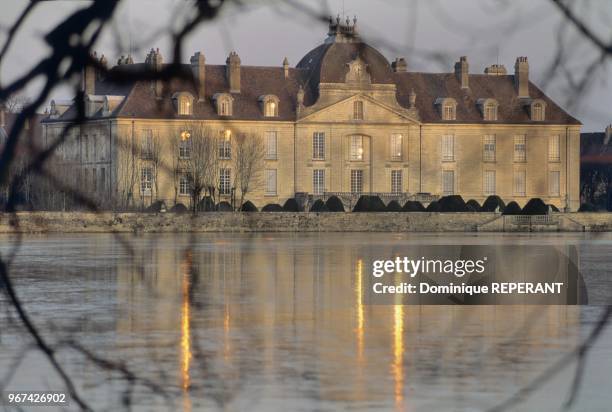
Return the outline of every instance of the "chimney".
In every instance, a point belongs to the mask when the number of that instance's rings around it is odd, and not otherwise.
[[[235,51],[231,52],[226,61],[226,77],[228,81],[229,85],[230,93],[240,93],[240,85],[241,81],[240,76],[240,66],[241,62],[239,57],[237,53]]]
[[[198,101],[204,101],[205,97],[205,58],[204,54],[200,52],[196,52],[190,59],[191,66],[192,72],[198,88]]]
[[[82,90],[86,96],[88,94],[95,95],[95,88],[96,76],[97,76],[95,67],[94,67],[87,61],[84,66],[83,73]],[[97,60],[97,53],[94,51],[90,56],[90,60]]]
[[[284,76],[286,80],[289,76],[289,63],[287,57],[285,57],[283,61]]]
[[[604,145],[608,145],[610,141],[612,138],[612,124],[611,124],[606,127],[605,132]]]
[[[519,98],[529,98],[529,66],[527,57],[517,57],[515,65],[515,72],[514,77],[515,87],[517,91]]]
[[[469,89],[469,77],[468,70],[469,66],[466,56],[461,56],[459,61],[455,63],[454,69],[456,78],[461,83],[461,89]]]
[[[507,71],[504,65],[494,64],[491,65],[485,69],[484,73],[488,75],[499,76],[503,75],[507,75]]]
[[[397,57],[393,63],[392,61],[392,70],[395,72],[406,72],[407,70],[407,64],[404,58],[402,57]]]
[[[148,65],[151,70],[158,72],[162,70],[163,64],[163,58],[158,48],[156,49],[151,49],[145,61]],[[163,84],[162,79],[157,79],[153,81],[152,86],[154,89],[156,98],[160,99],[162,96],[162,88]]]

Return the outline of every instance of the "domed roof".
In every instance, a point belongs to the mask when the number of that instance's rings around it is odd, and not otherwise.
[[[344,83],[347,74],[349,70],[349,63],[359,59],[365,63],[367,72],[369,73],[372,83],[377,84],[393,84],[394,80],[389,61],[378,51],[365,43],[361,42],[343,43],[335,42],[321,45],[306,54],[300,61],[297,66],[298,68],[305,69],[311,72],[311,79],[317,79],[316,83]]]

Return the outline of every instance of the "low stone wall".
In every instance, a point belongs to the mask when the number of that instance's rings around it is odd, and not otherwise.
[[[15,215],[7,214],[0,214],[0,233],[50,233],[55,232],[78,233],[138,232],[449,232],[504,231],[503,217],[495,213],[340,213],[229,213],[213,212],[201,213],[195,216],[191,214],[118,213],[46,212],[20,212]],[[564,223],[555,227],[554,231],[612,231],[612,213],[561,213],[556,215]]]

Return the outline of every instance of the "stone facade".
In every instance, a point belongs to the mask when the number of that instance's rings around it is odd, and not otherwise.
[[[523,205],[534,196],[563,209],[578,210],[580,178],[580,123],[565,112],[530,82],[527,58],[517,57],[514,75],[507,75],[504,67],[487,68],[484,74],[470,74],[467,58],[461,57],[450,74],[413,73],[408,70],[405,58],[392,63],[361,40],[355,23],[330,20],[329,35],[322,45],[312,50],[292,69],[286,60],[278,67],[243,66],[238,55],[232,51],[225,65],[207,65],[203,54],[198,51],[184,68],[186,78],[113,82],[123,73],[159,71],[165,67],[159,50],[151,50],[145,62],[134,64],[129,56],[105,74],[84,70],[87,120],[72,132],[58,155],[59,162],[67,167],[76,185],[102,201],[110,202],[122,193],[130,192],[130,203],[143,206],[161,198],[170,206],[176,202],[188,205],[190,200],[173,171],[179,155],[170,141],[203,124],[213,136],[228,137],[230,159],[219,159],[218,168],[228,169],[232,187],[234,180],[234,136],[244,134],[262,139],[266,152],[257,181],[247,198],[260,207],[269,203],[281,203],[298,194],[365,193],[458,194],[482,202],[490,193]],[[75,106],[52,114],[44,123],[44,137],[49,144],[59,137],[64,127],[76,118]],[[149,135],[160,142],[162,161],[150,178],[151,160],[139,154]],[[230,200],[230,194],[221,196],[218,200]]]

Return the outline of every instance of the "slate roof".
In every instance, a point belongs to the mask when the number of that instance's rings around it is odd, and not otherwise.
[[[482,74],[469,74],[469,90],[462,90],[454,73],[435,73],[393,72],[387,59],[375,49],[362,42],[351,43],[324,43],[306,54],[295,68],[290,68],[286,79],[282,67],[241,66],[241,92],[232,94],[234,99],[232,120],[272,120],[263,116],[258,97],[268,94],[276,95],[279,99],[279,116],[275,119],[283,121],[296,121],[296,95],[301,84],[305,87],[305,106],[313,105],[318,97],[318,83],[342,83],[348,70],[347,64],[358,56],[366,63],[372,82],[376,84],[395,84],[397,88],[397,98],[400,105],[408,108],[408,95],[412,89],[416,92],[416,104],[421,120],[425,123],[502,123],[557,124],[580,125],[579,121],[567,113],[532,83],[528,84],[530,97],[544,100],[546,104],[545,122],[530,122],[525,100],[518,98],[514,85],[514,75],[497,76]],[[96,82],[96,95],[119,95],[127,97],[111,113],[111,117],[164,118],[225,119],[216,114],[213,98],[213,94],[230,91],[225,74],[225,65],[206,65],[206,99],[202,102],[197,102],[197,92],[194,80],[187,80],[182,76],[165,85],[162,99],[156,99],[149,80],[120,84],[114,84],[104,80]],[[177,116],[171,97],[176,92],[189,92],[196,98],[193,117]],[[456,121],[443,121],[434,102],[439,97],[453,97],[457,103]],[[484,122],[477,101],[481,98],[495,98],[498,102],[498,122]],[[144,70],[145,63],[117,66],[110,70]],[[46,121],[64,121],[74,118],[76,111],[73,106],[57,119]],[[183,67],[185,77],[192,79],[190,64]],[[102,117],[101,110],[92,117]]]

